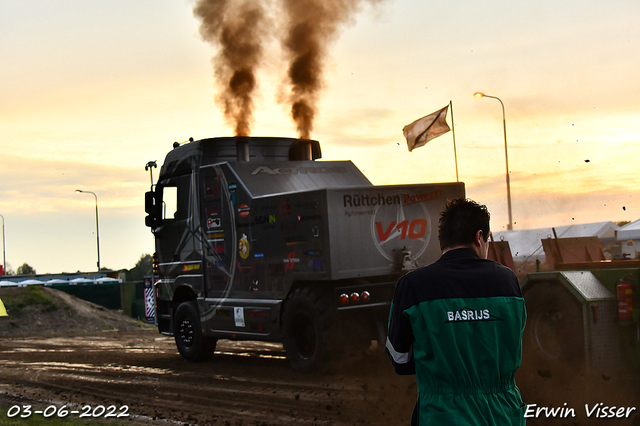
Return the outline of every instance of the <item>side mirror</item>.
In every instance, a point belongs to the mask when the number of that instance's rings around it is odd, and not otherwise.
[[[155,229],[157,225],[158,218],[157,217],[157,213],[155,192],[151,191],[145,193],[145,211],[147,215],[145,219],[145,225],[150,228]]]

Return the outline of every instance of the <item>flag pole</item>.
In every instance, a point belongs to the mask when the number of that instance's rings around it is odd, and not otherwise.
[[[454,158],[455,160],[456,178],[456,182],[459,182],[458,170],[457,155],[456,149],[455,134],[455,129],[453,111],[452,102],[450,99],[450,107],[451,115],[452,127],[451,125],[453,138]]]

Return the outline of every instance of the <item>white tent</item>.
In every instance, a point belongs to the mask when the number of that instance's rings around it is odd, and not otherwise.
[[[28,280],[21,281],[17,283],[19,287],[30,285],[43,285],[44,283],[44,282],[39,280],[33,279],[26,279]]]
[[[640,240],[640,220],[635,220],[637,221],[632,222],[621,227],[617,230],[617,235],[616,237],[618,241],[636,240]]]
[[[73,285],[76,284],[86,284],[93,283],[95,282],[91,279],[90,279],[79,277],[80,278],[76,278],[69,281],[69,284]]]
[[[102,277],[102,278],[95,279],[95,283],[98,284],[109,284],[122,283],[122,280],[117,278],[106,277]]]
[[[640,250],[640,220],[635,221],[623,226],[617,230],[616,238],[620,247],[620,255],[624,258],[636,259]]]
[[[48,286],[56,284],[68,284],[69,282],[68,280],[58,279],[53,279],[46,281],[44,284]]]

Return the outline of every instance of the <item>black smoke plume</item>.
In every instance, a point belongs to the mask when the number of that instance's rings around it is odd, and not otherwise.
[[[291,115],[296,125],[299,137],[305,139],[309,139],[314,126],[319,94],[323,86],[323,77],[324,67],[328,46],[336,36],[341,25],[347,22],[362,1],[358,0],[282,0],[285,14],[288,20],[287,33],[283,40],[283,46],[289,59],[288,77],[291,88],[289,99],[291,106]],[[369,0],[374,2],[379,0]]]
[[[227,122],[234,126],[235,136],[249,136],[253,122],[254,92],[257,87],[256,70],[262,59],[263,48],[261,44],[265,30],[264,14],[261,1],[209,0],[198,0],[193,13],[202,20],[200,31],[202,38],[221,48],[213,60],[218,91],[216,101],[223,111]]]
[[[272,27],[268,25],[264,8],[267,4],[276,7],[275,16],[281,17],[285,22],[281,40],[288,62],[287,83],[290,87],[288,102],[291,106],[291,115],[300,138],[309,139],[314,126],[319,94],[323,87],[323,75],[328,46],[337,36],[341,26],[348,22],[360,5],[366,1],[375,3],[383,0],[276,0],[272,2],[262,0],[198,0],[193,13],[203,20],[200,29],[202,37],[220,47],[220,51],[213,60],[217,85],[219,90],[216,100],[223,110],[227,121],[234,125],[236,136],[249,136],[253,120],[253,96],[257,86],[256,71],[263,58],[263,43]]]

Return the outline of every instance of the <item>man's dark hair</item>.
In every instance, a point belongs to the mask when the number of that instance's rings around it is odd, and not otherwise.
[[[457,199],[449,200],[440,216],[438,234],[441,249],[443,250],[461,245],[467,245],[473,243],[476,234],[478,230],[482,230],[485,242],[488,239],[490,230],[489,226],[490,218],[490,214],[485,205],[481,205],[471,199],[459,198]]]

